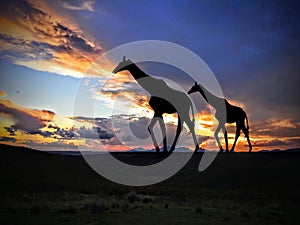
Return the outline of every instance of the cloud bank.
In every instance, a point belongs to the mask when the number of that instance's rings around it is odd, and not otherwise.
[[[78,77],[81,77],[89,66],[104,52],[101,46],[86,35],[77,27],[64,19],[56,15],[39,5],[26,1],[11,1],[8,3],[1,3],[1,13],[0,20],[1,24],[0,33],[0,58],[8,60],[13,63],[26,66],[33,69]],[[82,2],[81,7],[88,9],[92,9],[92,1]],[[67,7],[71,7],[71,3],[63,0],[63,5]]]

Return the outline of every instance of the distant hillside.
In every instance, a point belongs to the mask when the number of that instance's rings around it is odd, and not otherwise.
[[[293,148],[294,149],[279,150],[281,149],[267,150],[261,150],[257,152],[270,153],[277,153],[281,152],[294,153],[300,152],[300,148]]]
[[[268,153],[250,153],[218,154],[212,164],[204,171],[200,173],[198,167],[203,153],[194,154],[186,165],[172,177],[160,183],[143,187],[135,187],[122,185],[112,182],[98,174],[90,167],[81,155],[74,157],[66,155],[60,155],[18,147],[1,145],[0,156],[0,175],[1,179],[0,192],[0,224],[26,224],[35,225],[70,224],[74,225],[89,224],[103,224],[124,224],[128,225],[137,223],[146,225],[153,224],[223,224],[234,225],[245,224],[249,225],[264,224],[298,224],[300,203],[300,153],[294,151],[287,153],[282,152]],[[167,155],[150,152],[119,152],[111,154],[116,158],[126,163],[139,166],[150,165],[165,159]],[[95,157],[106,157],[106,154],[96,154]],[[173,154],[189,154],[186,152],[177,152]]]
[[[154,149],[149,149],[139,148],[136,148],[132,149],[126,152],[156,152],[156,150]],[[173,151],[176,152],[191,152],[194,151],[190,149],[185,147],[178,147]],[[198,152],[202,152],[206,151],[205,149],[201,149],[201,147],[198,151]],[[167,148],[170,149],[170,146]],[[161,151],[162,153],[162,148]]]
[[[264,150],[256,151],[259,153],[270,153],[287,152],[300,152],[300,148],[292,148],[294,149],[279,150],[281,149],[268,150]],[[140,152],[156,152],[155,149],[136,148],[135,148],[127,151],[128,152],[133,152],[131,153]],[[189,152],[194,151],[190,149],[185,147],[177,147],[174,152]],[[197,152],[198,152],[202,153],[206,151],[210,151],[212,150],[208,150],[200,148]],[[256,153],[257,152],[252,152],[252,153]],[[161,151],[162,153],[162,150]]]
[[[203,153],[194,154],[186,166],[180,172],[163,184],[167,186],[170,184],[177,186],[185,186],[190,188],[197,187],[231,188],[236,187],[262,187],[274,189],[288,188],[300,186],[300,180],[296,178],[300,169],[300,156],[299,152],[293,150],[286,154],[237,153],[233,154],[218,154],[216,158],[208,169],[201,173],[197,170]],[[63,186],[68,189],[78,188],[77,184],[84,189],[86,184],[91,183],[97,191],[97,184],[92,182],[99,180],[105,184],[109,183],[114,186],[119,186],[108,181],[94,172],[80,155],[77,157],[69,157],[62,155],[51,154],[26,148],[0,145],[0,167],[1,181],[0,190],[8,188],[7,190],[20,189],[25,187],[32,188],[37,188],[42,186],[46,190],[53,187],[53,182],[57,183],[57,187]],[[164,159],[166,156],[162,154],[156,154],[152,152],[145,152],[142,154],[139,152],[122,152],[118,153],[112,153],[115,157],[127,163],[135,165],[149,165]],[[187,154],[184,152],[178,152],[178,154]],[[94,157],[101,157],[100,153]],[[70,184],[76,182],[75,187]]]
[[[0,150],[5,149],[17,149],[21,151],[27,151],[32,152],[32,151],[36,152],[52,154],[57,155],[76,156],[80,156],[83,154],[104,154],[108,152],[104,151],[102,152],[96,151],[84,151],[86,152],[75,151],[55,150],[56,151],[50,150],[37,150],[24,147],[18,147],[0,144]],[[300,152],[300,148],[292,148],[294,149],[279,150],[281,149],[267,150],[262,150],[255,152],[251,152],[254,153],[296,153]],[[127,151],[125,152],[132,153],[138,153],[142,152],[147,153],[156,153],[155,149],[146,149],[141,147],[139,148],[135,148]],[[174,152],[191,152],[192,150],[188,148],[184,147],[177,147]],[[204,149],[200,148],[197,152],[202,153],[206,151],[211,151]],[[114,151],[114,153],[116,153],[120,152],[124,153],[124,151]],[[236,152],[234,153],[239,153],[237,152]]]

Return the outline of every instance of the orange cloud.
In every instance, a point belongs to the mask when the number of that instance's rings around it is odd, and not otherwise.
[[[73,23],[61,18],[59,15],[53,13],[48,6],[40,1],[38,5],[27,1],[15,2],[7,5],[7,13],[0,16],[1,27],[0,30],[0,57],[10,61],[16,64],[23,65],[36,70],[52,72],[64,75],[69,75],[77,77],[81,77],[92,64],[103,52],[101,46],[86,35]]]
[[[30,109],[26,108],[16,105],[9,100],[4,100],[0,99],[0,109],[2,117],[10,118],[13,122],[10,127],[5,127],[6,131],[12,135],[18,130],[21,130],[28,133],[36,132],[40,130],[41,128],[45,127],[47,122],[51,121],[54,118],[55,114],[54,112],[48,110],[44,110]]]
[[[291,120],[287,119],[278,119],[272,118],[274,119],[271,119],[267,121],[271,126],[273,128],[297,128],[297,124],[298,126],[299,124],[294,122],[294,124]]]
[[[0,91],[0,97],[4,97],[7,96],[6,92],[2,91]]]
[[[73,118],[65,118],[60,116],[56,116],[55,113],[49,110],[42,110],[26,108],[16,104],[7,99],[0,99],[0,117],[1,121],[0,128],[0,143],[10,144],[40,149],[53,149],[58,148],[62,149],[75,147],[79,144],[91,148],[96,146],[97,142],[102,141],[110,145],[116,142],[111,138],[114,138],[114,133],[106,127],[107,122],[106,120],[100,121],[97,124],[93,123],[91,119],[87,120],[84,118],[75,118],[73,124]]]
[[[110,118],[89,118],[83,117],[65,118],[56,116],[54,112],[46,110],[31,109],[19,106],[7,99],[0,99],[1,122],[0,127],[0,143],[27,146],[40,149],[68,149],[73,148],[78,145],[84,146],[92,150],[98,149],[103,145],[106,149],[115,150],[128,150],[134,147],[143,147],[152,148],[152,143],[144,143],[143,141],[144,146],[136,146],[128,138],[125,144],[114,135],[118,133],[121,137],[126,138],[127,133],[122,130],[113,130],[111,123]],[[263,135],[256,131],[255,126],[250,131],[251,140],[254,148],[253,151],[258,151],[264,149],[271,149],[278,148],[283,149],[299,146],[300,136],[289,136],[277,138],[276,136],[269,134]],[[213,136],[213,132],[216,124],[213,116],[204,110],[197,114],[197,133],[201,147],[213,150],[217,149],[216,142]],[[147,126],[151,117],[142,117],[134,116],[129,118],[132,131],[135,135],[146,137],[148,135]],[[163,115],[167,124],[168,136],[168,140],[171,140],[175,132],[177,121],[176,114],[170,115]],[[242,133],[236,148],[237,151],[248,151],[247,141]],[[234,129],[229,135],[229,148],[232,144],[234,139]],[[120,123],[121,127],[128,123],[128,118],[122,118],[120,115]],[[183,132],[187,138],[191,138],[186,129]],[[282,127],[278,129],[295,129],[288,126]],[[220,136],[224,147],[225,144],[222,132]],[[184,135],[182,144],[190,139],[184,139]],[[278,122],[277,120],[271,119],[270,121]],[[282,130],[277,131],[282,133]]]

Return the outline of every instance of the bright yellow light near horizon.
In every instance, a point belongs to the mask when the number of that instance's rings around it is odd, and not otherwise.
[[[31,134],[18,130],[14,133],[16,134],[13,136],[17,141],[18,143],[22,143],[24,144],[33,142],[37,144],[48,143],[56,142],[57,140],[55,138],[51,137],[44,137],[39,134]]]
[[[6,137],[10,135],[9,131],[8,133],[7,130],[3,127],[7,127],[8,123],[7,122],[7,126],[3,121],[0,120],[1,124],[0,129],[0,137]]]
[[[0,112],[0,136],[8,136],[11,134],[4,128],[6,127],[10,127],[15,124],[15,120],[9,115]]]
[[[133,105],[135,106],[131,108],[129,112],[130,115],[139,115],[139,117],[145,117],[151,119],[153,117],[154,113],[152,111],[145,107],[142,107],[138,105]],[[137,118],[136,118],[137,120],[139,119]]]
[[[61,128],[70,129],[74,126],[75,123],[80,123],[69,118],[64,116],[56,115],[53,120],[52,122],[51,120],[51,124],[55,125]]]

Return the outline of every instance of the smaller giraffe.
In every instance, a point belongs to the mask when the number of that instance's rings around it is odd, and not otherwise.
[[[201,85],[195,82],[194,86],[188,91],[188,95],[195,92],[199,92],[208,104],[209,103],[212,107],[214,107],[216,111],[215,116],[219,123],[218,127],[215,131],[214,135],[221,152],[223,152],[222,146],[219,139],[218,134],[222,128],[223,131],[226,145],[226,152],[229,152],[228,147],[228,141],[227,132],[226,128],[225,123],[236,123],[236,130],[235,139],[230,152],[233,152],[237,141],[240,135],[240,129],[244,132],[246,138],[247,138],[249,149],[251,153],[252,147],[249,136],[249,129],[248,120],[247,116],[245,112],[242,108],[232,105],[225,99],[214,95]],[[226,118],[224,117],[226,112]],[[244,124],[246,119],[246,125]]]

